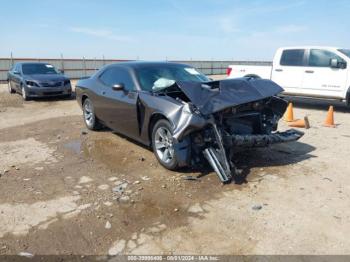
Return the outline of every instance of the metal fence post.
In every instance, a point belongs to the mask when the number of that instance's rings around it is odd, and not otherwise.
[[[62,52],[61,55],[61,71],[64,72],[64,60]]]
[[[14,63],[13,60],[13,56],[12,51],[10,55],[11,67],[12,67]]]
[[[83,64],[84,76],[86,76],[86,64],[85,57],[83,57]]]

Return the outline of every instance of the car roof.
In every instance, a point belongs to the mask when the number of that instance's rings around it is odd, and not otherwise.
[[[16,64],[22,65],[27,64],[41,64],[46,65],[51,63],[40,62],[36,62],[34,61],[32,62],[17,62]]]
[[[335,51],[333,50],[344,49],[339,47],[325,46],[291,46],[287,47],[284,47],[278,48],[283,50],[294,49],[320,49],[331,50]]]
[[[132,68],[132,69],[143,68],[149,66],[182,66],[193,67],[191,66],[186,64],[174,62],[162,61],[128,61],[126,62],[119,62],[108,65],[108,67],[120,66]]]

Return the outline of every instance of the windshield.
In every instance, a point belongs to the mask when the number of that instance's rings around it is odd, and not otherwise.
[[[339,49],[338,51],[344,54],[348,57],[350,58],[350,49]]]
[[[136,70],[138,77],[139,82],[142,90],[149,91],[157,91],[171,86],[177,81],[184,81],[207,82],[211,80],[194,68],[188,66],[180,65],[156,65],[154,66],[148,66],[143,68],[139,68]]]
[[[22,70],[23,74],[27,75],[40,74],[57,74],[57,72],[53,66],[49,64],[23,64],[22,66]]]

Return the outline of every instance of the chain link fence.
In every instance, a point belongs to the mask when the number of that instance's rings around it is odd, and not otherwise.
[[[62,57],[57,59],[47,58],[15,58],[11,57],[9,58],[0,58],[0,82],[7,81],[7,71],[11,68],[13,64],[20,62],[43,62],[51,64],[58,69],[64,71],[64,74],[71,79],[78,79],[82,77],[89,76],[105,65],[108,64],[121,62],[130,60],[106,59],[67,59]],[[185,60],[181,61],[170,61],[173,62],[177,62],[181,63],[188,64],[196,68],[203,73],[207,75],[219,75],[226,74],[226,70],[229,65],[271,65],[271,62],[265,61],[217,61],[213,60],[209,61],[204,61]]]

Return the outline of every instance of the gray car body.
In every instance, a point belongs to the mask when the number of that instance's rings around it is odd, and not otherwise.
[[[143,91],[137,78],[135,70],[140,67],[151,65],[161,65],[165,63],[161,62],[125,62],[106,66],[89,78],[78,81],[76,88],[76,97],[80,106],[82,106],[84,99],[88,97],[94,102],[96,117],[107,126],[145,145],[150,146],[151,142],[150,137],[152,129],[152,125],[159,119],[166,119],[171,123],[174,128],[174,137],[180,140],[184,135],[188,129],[199,129],[206,125],[207,121],[198,115],[191,114],[188,103],[183,103],[169,96],[158,95],[151,92]],[[122,68],[128,72],[134,82],[135,90],[129,91],[115,91],[110,87],[104,85],[98,78],[110,67]],[[125,121],[126,117],[128,120],[129,127],[126,132],[118,128],[119,124],[121,127]],[[106,96],[119,93],[121,96],[114,99]],[[120,104],[114,108],[107,106],[111,103]],[[102,104],[107,107],[105,111],[98,107]],[[106,115],[110,113],[114,115],[106,120]],[[116,110],[124,110],[123,114],[119,114]],[[111,122],[119,122],[117,127]]]
[[[39,97],[60,96],[58,95],[66,96],[71,95],[72,90],[69,78],[61,74],[55,74],[51,75],[45,74],[34,74],[32,75],[24,74],[22,70],[22,65],[27,64],[42,64],[47,65],[47,63],[33,62],[25,62],[21,63],[17,63],[9,70],[8,75],[8,80],[9,84],[14,91],[21,93],[23,87],[27,93],[28,97]],[[28,86],[27,81],[35,82],[39,86]]]
[[[197,160],[204,156],[219,176],[222,182],[230,181],[236,172],[236,168],[230,159],[233,154],[232,148],[237,146],[244,147],[259,147],[277,143],[294,141],[300,138],[304,133],[294,130],[290,130],[286,132],[276,132],[278,119],[282,116],[287,104],[284,100],[274,96],[284,90],[271,80],[239,79],[205,82],[177,82],[176,87],[179,92],[177,96],[165,92],[142,91],[137,75],[137,69],[149,66],[171,66],[173,63],[163,62],[125,62],[106,66],[89,78],[78,81],[76,88],[76,97],[81,108],[86,98],[90,99],[94,106],[94,112],[97,119],[110,128],[145,145],[150,146],[153,127],[158,120],[165,119],[169,121],[173,128],[173,137],[178,160],[180,166],[185,166],[193,162],[192,151],[195,152]],[[271,127],[260,133],[243,135],[239,133],[229,133],[224,130],[219,120],[227,109],[233,117],[250,117],[251,113],[232,113],[241,106],[251,106],[256,100],[260,102],[269,113],[269,118],[266,123]],[[113,90],[113,87],[103,83],[100,77],[111,68],[119,70],[127,74],[133,83],[133,90]],[[190,136],[196,136],[204,142],[194,143]],[[187,67],[191,66],[176,64]],[[233,124],[237,121],[233,120]]]

